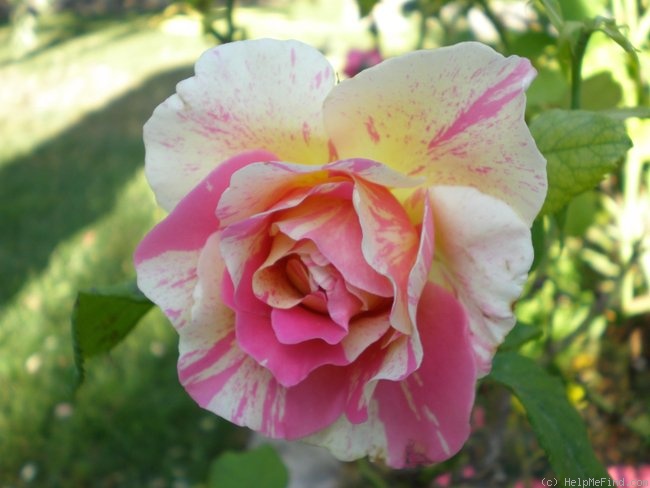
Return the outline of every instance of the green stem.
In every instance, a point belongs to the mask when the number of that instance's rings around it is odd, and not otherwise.
[[[374,470],[366,459],[362,458],[357,461],[357,466],[361,475],[375,488],[389,488],[389,486],[385,480]]]
[[[582,77],[581,73],[583,61],[588,41],[593,31],[589,30],[586,30],[581,32],[579,37],[572,52],[571,69],[571,109],[579,109],[581,102],[581,89]]]
[[[232,42],[234,39],[235,28],[233,20],[233,15],[235,0],[226,0],[226,10],[227,32],[226,37],[228,42]]]
[[[418,9],[420,17],[419,26],[418,38],[416,46],[417,50],[423,49],[425,41],[428,31],[427,25],[428,15],[427,6],[421,2],[418,5]]]

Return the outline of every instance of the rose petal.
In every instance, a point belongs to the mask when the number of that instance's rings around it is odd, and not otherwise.
[[[194,354],[202,350],[206,351],[222,339],[226,335],[234,330],[235,321],[234,312],[225,304],[221,295],[225,266],[220,254],[219,236],[217,232],[209,238],[200,255],[197,265],[197,280],[193,295],[193,305],[191,311],[191,319],[185,327],[179,329],[179,350],[181,357],[187,353]]]
[[[505,58],[487,46],[477,43],[463,43],[435,50],[419,51],[387,60],[336,86],[324,103],[325,125],[341,158],[361,155],[383,163],[404,173],[425,177],[430,184],[446,184],[472,186],[508,202],[530,224],[540,209],[546,194],[545,160],[537,149],[524,120],[525,97],[524,91],[536,74],[529,61],[515,56]]]
[[[224,338],[198,360],[186,355],[179,364],[179,375],[186,389],[199,405],[239,425],[248,427],[270,437],[293,439],[306,436],[330,424],[342,414],[345,402],[347,376],[340,374],[340,368],[324,367],[314,372],[308,380],[290,389],[280,386],[268,371],[253,360],[237,347],[232,333]]]
[[[450,458],[462,447],[470,432],[470,418],[475,392],[476,371],[467,330],[467,318],[461,306],[449,293],[429,283],[424,290],[418,311],[418,323],[423,349],[423,359],[420,369],[401,382],[380,381],[373,396],[378,405],[378,419],[384,426],[387,440],[388,464],[397,468],[435,463]]]
[[[355,315],[361,311],[362,305],[362,301],[349,291],[346,285],[344,278],[337,272],[332,285],[327,291],[327,310],[331,319],[345,330],[348,330],[348,325],[350,321]]]
[[[288,278],[285,267],[276,265],[282,258],[286,257],[289,252],[294,249],[296,242],[292,239],[283,234],[278,234],[273,239],[270,251],[266,259],[254,272],[252,278],[252,284],[254,295],[267,304],[272,307],[285,309],[293,307],[301,302],[303,295],[291,282]]]
[[[288,310],[278,309],[273,309],[271,315],[271,324],[277,339],[280,343],[289,345],[296,344],[311,340],[321,340],[329,344],[337,344],[346,336],[347,330],[341,327],[333,321],[330,317],[307,310],[300,306]]]
[[[320,166],[309,166],[273,160],[263,163],[250,165],[240,170],[231,178],[230,185],[220,201],[217,212],[220,220],[225,225],[241,220],[251,215],[279,208],[290,208],[298,205],[308,196],[323,194],[344,198],[352,188],[351,183],[354,177],[392,188],[410,188],[422,183],[424,179],[406,176],[374,161],[359,158],[334,162]],[[351,181],[341,181],[340,175],[346,175]]]
[[[318,249],[334,266],[350,284],[374,294],[382,296],[392,296],[392,287],[388,280],[369,265],[361,251],[361,241],[362,235],[358,217],[351,203],[323,197],[311,197],[299,206],[284,212],[280,215],[274,225],[280,231],[295,240],[310,239]],[[346,243],[344,253],[341,248],[342,243]]]
[[[137,272],[138,286],[142,292],[162,309],[177,328],[183,326],[189,319],[189,313],[193,302],[192,295],[197,279],[196,268],[201,250],[210,235],[218,229],[219,222],[215,215],[214,210],[233,173],[254,161],[275,157],[270,153],[259,151],[253,151],[236,156],[225,162],[209,174],[205,180],[190,192],[168,216],[146,235],[135,251],[134,260]]]
[[[255,149],[264,149],[276,153],[280,159],[305,164],[324,164],[330,159],[330,150],[322,119],[322,103],[334,84],[334,71],[323,55],[313,48],[299,42],[265,39],[224,44],[203,54],[196,64],[196,75],[178,84],[176,93],[158,107],[144,127],[147,176],[161,206],[169,210],[194,186],[222,161],[244,151]]]
[[[278,383],[286,387],[293,386],[304,380],[311,372],[324,365],[345,365],[349,363],[340,344],[331,345],[321,340],[315,340],[288,345],[280,343],[275,336],[272,324],[272,317],[254,314],[238,310],[236,316],[237,339],[240,347],[261,365],[271,371]],[[312,314],[312,319],[316,321],[327,318],[311,312],[305,311]],[[307,320],[304,315],[296,315],[293,320],[300,321]],[[283,320],[288,321],[292,318],[282,315]],[[279,312],[273,311],[277,319]],[[333,323],[331,327],[339,327]]]
[[[390,328],[390,321],[387,313],[381,313],[376,315],[370,315],[356,318],[350,326],[348,335],[343,339],[342,344],[346,356],[350,362],[355,360],[371,345],[379,341]]]
[[[415,262],[419,239],[403,207],[386,188],[358,181],[355,189],[354,204],[362,230],[362,251],[366,260],[376,271],[389,279],[392,285],[394,298],[391,319],[392,326],[399,331],[409,335],[412,331],[412,321],[408,311],[408,298],[407,294],[409,275]]]
[[[378,381],[368,411],[368,421],[355,425],[342,416],[336,423],[305,440],[328,447],[340,460],[352,460],[368,455],[372,458],[385,458],[390,467],[401,468],[442,461],[449,458],[460,449],[470,432],[469,420],[474,397],[476,370],[467,328],[467,319],[462,308],[452,295],[441,288],[430,283],[424,288],[418,314],[418,326],[424,350],[422,365],[402,382]]]
[[[513,302],[520,296],[533,256],[529,227],[508,205],[497,199],[469,187],[434,187],[430,189],[436,232],[436,255],[434,270],[435,279],[453,290],[468,313],[473,346],[476,353],[480,376],[487,374],[491,366],[491,360],[496,348],[515,324],[515,317],[512,310]]]

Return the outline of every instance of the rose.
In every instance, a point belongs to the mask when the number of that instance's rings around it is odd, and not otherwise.
[[[384,59],[377,47],[374,48],[369,50],[363,50],[354,48],[347,52],[345,65],[343,68],[343,73],[348,77],[353,77],[362,71],[379,63]]]
[[[320,53],[298,42],[263,40],[228,44],[208,51],[198,60],[195,76],[178,84],[177,93],[158,107],[145,127],[146,174],[160,204],[171,213],[141,242],[135,256],[139,288],[164,310],[180,336],[179,378],[198,404],[232,421],[276,438],[302,438],[326,446],[340,459],[348,460],[367,455],[384,459],[395,468],[444,460],[458,451],[467,438],[476,378],[489,372],[493,352],[514,324],[512,304],[520,293],[533,256],[529,228],[546,194],[545,164],[523,120],[524,90],[535,74],[527,59],[505,58],[484,45],[469,43],[392,58],[335,87],[333,70]]]

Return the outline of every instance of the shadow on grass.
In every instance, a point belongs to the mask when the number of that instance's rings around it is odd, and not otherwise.
[[[88,378],[73,400],[70,394],[72,383],[68,322],[71,304],[53,300],[34,313],[17,313],[7,326],[8,335],[0,338],[0,383],[8,394],[0,398],[0,486],[28,486],[25,473],[33,472],[35,487],[56,488],[64,486],[125,487],[170,486],[176,481],[184,487],[205,479],[210,462],[222,449],[242,447],[246,432],[200,409],[179,386],[175,365],[177,358],[175,333],[159,312],[151,312],[133,333],[110,354],[87,362]],[[137,199],[118,198],[143,164],[142,126],[156,105],[174,91],[175,83],[191,74],[190,68],[160,74],[95,113],[89,115],[53,140],[0,168],[0,308],[27,309],[11,300],[29,278],[45,272],[55,247],[85,228],[94,227],[102,255],[131,255],[129,229],[137,228],[137,219],[125,214],[133,206],[133,214],[138,214]],[[87,265],[83,272],[102,281],[106,266],[104,261]],[[105,225],[96,221],[117,211],[131,222]],[[89,279],[84,273],[64,270],[59,276],[76,284]],[[29,373],[29,359],[40,365]],[[53,263],[66,254],[59,253]]]
[[[0,169],[0,282],[0,307],[7,304],[30,277],[37,275],[46,267],[51,252],[56,245],[111,210],[120,189],[143,164],[142,126],[151,114],[154,107],[172,93],[177,82],[191,75],[190,68],[174,70],[154,77],[101,110],[92,113],[54,139],[37,148],[30,154],[9,162]]]

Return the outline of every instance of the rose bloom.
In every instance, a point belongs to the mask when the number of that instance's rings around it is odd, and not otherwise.
[[[489,372],[494,351],[515,323],[512,307],[522,288],[533,257],[529,228],[547,193],[545,163],[524,123],[525,89],[536,74],[528,61],[514,56],[506,58],[478,42],[412,53],[390,59],[337,85],[332,67],[317,50],[296,41],[255,40],[227,44],[207,51],[197,62],[195,76],[178,84],[177,92],[159,106],[145,126],[146,174],[159,203],[170,214],[143,239],[135,254],[139,288],[164,311],[180,335],[179,379],[197,404],[235,423],[274,438],[299,439],[328,447],[338,459],[350,460],[367,455],[398,468],[437,462],[455,455],[468,437],[476,380]]]
[[[345,65],[343,68],[343,73],[348,77],[353,77],[362,71],[383,61],[383,58],[378,48],[374,48],[369,50],[363,50],[354,48],[347,52]]]

